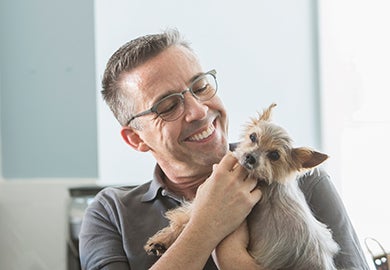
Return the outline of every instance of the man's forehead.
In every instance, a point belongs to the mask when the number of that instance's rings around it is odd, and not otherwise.
[[[123,86],[141,96],[153,94],[154,95],[163,95],[171,92],[175,92],[183,90],[181,88],[185,87],[197,76],[202,72],[201,68],[197,59],[188,49],[184,48],[184,52],[181,48],[172,48],[164,51],[157,56],[149,60],[140,66],[124,74],[123,79]]]

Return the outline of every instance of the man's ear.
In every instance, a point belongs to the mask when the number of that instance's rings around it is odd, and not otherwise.
[[[122,127],[121,134],[122,137],[128,145],[129,145],[134,149],[141,152],[146,152],[150,150],[149,146],[144,142],[136,130],[130,127]]]

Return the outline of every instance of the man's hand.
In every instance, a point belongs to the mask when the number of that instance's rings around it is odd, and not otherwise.
[[[193,203],[192,216],[190,222],[208,222],[202,225],[211,233],[210,238],[218,238],[218,243],[229,234],[235,230],[244,220],[250,212],[253,207],[261,198],[261,191],[256,189],[257,179],[248,178],[248,173],[245,168],[238,164],[237,160],[230,151],[221,161],[218,165],[214,165],[212,174],[199,188],[195,199]]]

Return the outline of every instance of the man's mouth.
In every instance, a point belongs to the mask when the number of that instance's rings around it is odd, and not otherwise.
[[[215,130],[215,128],[213,124],[210,124],[208,128],[205,130],[199,133],[193,135],[188,138],[189,141],[200,141],[205,139],[212,135]]]

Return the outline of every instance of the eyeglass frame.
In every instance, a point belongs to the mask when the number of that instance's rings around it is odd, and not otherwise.
[[[217,71],[213,69],[207,72],[203,73],[202,73],[193,80],[188,88],[185,89],[181,92],[177,93],[173,93],[164,97],[158,101],[149,109],[139,113],[131,116],[126,125],[127,126],[129,126],[131,122],[132,121],[137,118],[141,116],[147,115],[153,113],[157,114],[160,118],[160,116],[156,110],[159,104],[169,98],[173,96],[181,96],[181,97],[184,102],[184,95],[186,92],[190,92],[193,97],[198,100],[199,100],[198,96],[192,91],[192,88],[199,77],[207,75],[211,75],[214,79],[215,81],[215,93],[209,98],[202,101],[207,101],[213,98],[216,94],[218,89],[218,85],[216,77]],[[177,120],[183,113],[179,116],[179,117],[173,120],[169,121],[165,120],[163,120],[168,122]]]

